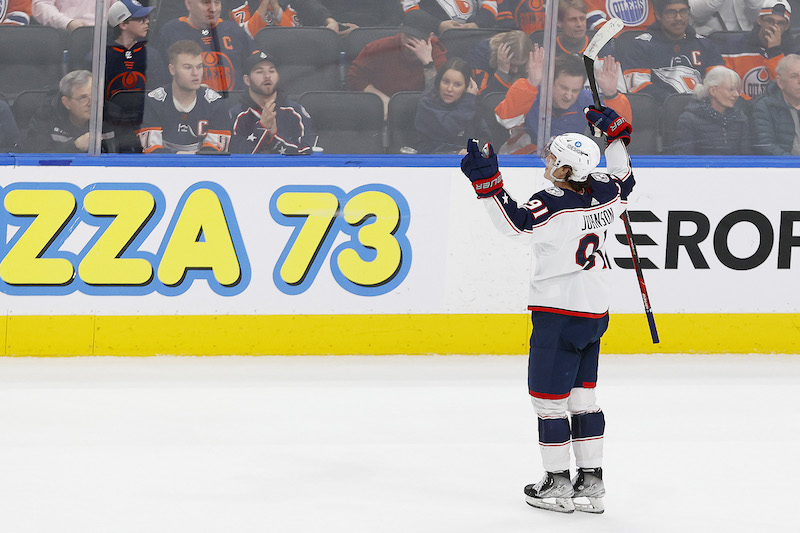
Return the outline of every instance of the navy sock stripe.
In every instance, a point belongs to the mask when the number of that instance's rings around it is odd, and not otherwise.
[[[572,416],[572,434],[575,439],[602,436],[604,433],[605,422],[603,412],[586,413]]]
[[[567,418],[546,419],[538,418],[538,425],[539,442],[545,444],[558,444],[570,441],[570,426]]]

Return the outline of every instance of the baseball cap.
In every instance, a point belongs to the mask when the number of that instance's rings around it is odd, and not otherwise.
[[[413,11],[406,14],[404,20],[399,27],[399,32],[420,39],[427,39],[434,30],[430,28],[430,24],[426,24],[424,19],[416,15],[421,15]]]
[[[430,33],[418,28],[405,23],[402,23],[399,28],[399,32],[423,40],[429,37]]]
[[[762,6],[758,16],[772,14],[785,17],[789,21],[791,18],[791,5],[785,0],[766,0],[762,5]]]
[[[155,8],[143,6],[138,0],[120,0],[110,6],[107,17],[108,25],[115,27],[130,18],[139,18],[147,16]]]
[[[272,63],[277,69],[278,64],[274,56],[260,50],[256,50],[243,61],[243,72],[249,75],[258,64],[266,61]]]

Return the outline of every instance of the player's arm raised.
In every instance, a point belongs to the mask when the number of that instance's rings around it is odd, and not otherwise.
[[[587,121],[594,127],[600,130],[606,137],[608,145],[605,151],[607,166],[607,172],[621,182],[622,192],[622,198],[626,199],[634,184],[631,163],[626,147],[631,141],[632,127],[625,118],[620,116],[614,109],[607,107],[598,110],[593,105],[585,110]]]
[[[469,139],[467,145],[467,154],[462,158],[461,165],[462,171],[471,181],[478,198],[486,200],[485,205],[494,224],[505,235],[516,235],[530,232],[533,227],[546,219],[548,214],[546,206],[540,201],[532,200],[521,206],[504,190],[502,176],[500,172],[495,151],[489,142],[481,151],[477,139]]]

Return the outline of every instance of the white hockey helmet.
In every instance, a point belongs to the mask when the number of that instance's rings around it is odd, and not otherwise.
[[[547,163],[548,155],[552,155],[556,158],[552,169],[555,170],[563,166],[569,166],[572,170],[572,174],[566,179],[577,182],[584,182],[600,162],[600,150],[596,143],[584,135],[576,133],[566,133],[552,138],[545,147],[541,157]]]

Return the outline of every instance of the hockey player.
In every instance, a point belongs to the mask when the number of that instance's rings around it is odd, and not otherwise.
[[[595,400],[600,340],[608,325],[608,311],[611,289],[604,247],[609,227],[623,211],[634,182],[626,147],[630,139],[631,126],[611,108],[596,109],[592,106],[585,111],[587,120],[605,133],[609,144],[606,150],[608,173],[593,172],[600,159],[600,150],[592,140],[580,134],[566,133],[553,138],[544,151],[545,177],[553,186],[535,194],[521,205],[505,191],[495,152],[488,143],[482,152],[473,138],[468,143],[468,153],[461,161],[461,169],[469,179],[496,226],[506,235],[530,235],[535,263],[531,278],[529,308],[532,312],[533,331],[530,341],[528,383],[533,405],[538,418],[539,447],[546,473],[541,481],[524,488],[527,503],[535,507],[567,513],[577,510],[595,513],[603,513],[602,447],[605,421],[603,413]],[[577,475],[570,481],[570,442],[575,456]]]
[[[196,42],[185,40],[176,42],[169,49],[169,71],[173,78],[172,83],[150,91],[145,99],[144,114],[141,128],[135,132],[139,138],[144,153],[169,153],[190,154],[202,151],[228,152],[231,135],[227,109],[221,95],[209,88],[201,87],[203,68],[202,50]]]
[[[641,92],[653,96],[660,105],[670,94],[691,92],[697,84],[701,82],[707,71],[714,66],[723,65],[723,60],[717,47],[710,39],[697,35],[689,23],[690,8],[687,0],[655,0],[657,22],[649,27],[648,31],[639,35],[625,47],[618,46],[617,50],[629,92]]]
[[[233,135],[231,145],[231,153],[276,153],[294,155],[312,153],[311,145],[315,140],[311,124],[311,118],[303,106],[287,97],[280,89],[279,84],[280,79],[275,58],[261,51],[257,51],[246,60],[244,81],[248,88],[247,92],[240,96],[240,100],[229,112],[233,125]]]

